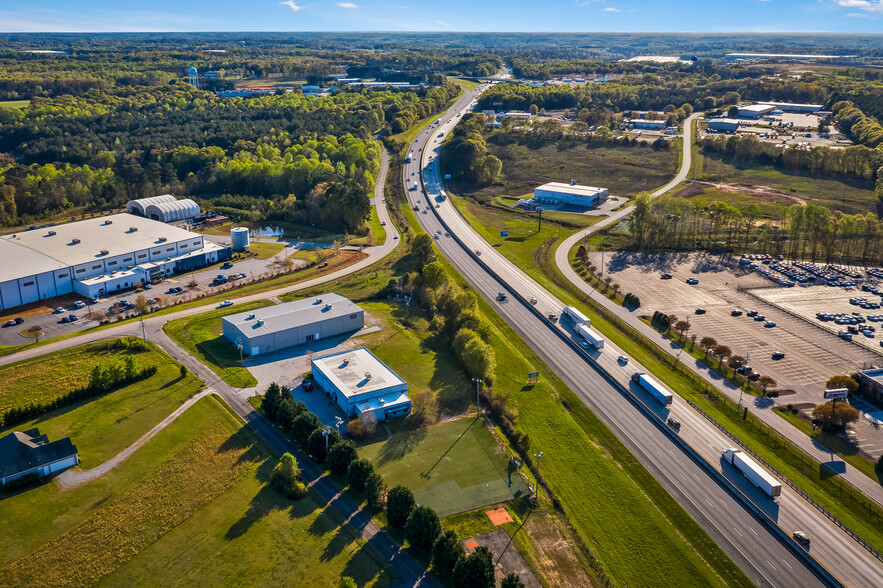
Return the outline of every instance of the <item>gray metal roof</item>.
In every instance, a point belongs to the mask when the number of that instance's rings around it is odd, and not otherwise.
[[[331,293],[277,305],[251,311],[234,314],[223,317],[222,321],[235,326],[247,337],[255,337],[315,323],[335,317],[345,316],[363,310],[357,305],[344,297]]]
[[[354,350],[342,352],[318,358],[312,360],[311,364],[312,369],[321,373],[342,393],[348,398],[369,394],[404,384],[404,381],[368,350],[364,348],[359,348]]]
[[[5,238],[0,238],[0,257],[3,261],[0,265],[0,283],[56,270],[67,269],[69,265],[13,240]]]
[[[77,450],[68,437],[49,443],[47,436],[39,434],[39,430],[35,428],[24,432],[11,432],[0,439],[0,478],[4,478],[28,471],[39,466],[49,464],[77,454]]]

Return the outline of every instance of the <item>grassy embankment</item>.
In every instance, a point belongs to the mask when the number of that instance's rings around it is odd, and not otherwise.
[[[0,511],[6,530],[0,537],[0,584],[26,586],[101,584],[108,587],[189,582],[220,584],[244,582],[255,585],[297,582],[307,575],[321,585],[334,585],[343,574],[355,577],[364,585],[387,586],[391,578],[373,549],[364,545],[357,532],[330,512],[314,494],[296,503],[282,498],[265,483],[274,462],[267,447],[214,396],[201,400],[117,467],[87,484],[63,492],[52,482],[11,495],[0,502]],[[121,433],[127,424],[118,422],[110,426]],[[140,399],[128,407],[135,411]],[[163,390],[152,393],[154,400]]]
[[[0,101],[0,108],[14,108],[19,109],[27,107],[30,105],[30,99],[24,100],[12,100]]]
[[[176,319],[166,323],[163,328],[167,335],[207,366],[231,386],[244,388],[257,385],[257,381],[246,368],[240,365],[240,354],[233,344],[223,338],[221,317],[273,305],[268,299],[202,313],[198,315]]]

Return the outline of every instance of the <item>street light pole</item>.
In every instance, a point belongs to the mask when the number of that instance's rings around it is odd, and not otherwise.
[[[325,440],[325,449],[326,455],[327,457],[328,449],[328,437],[330,433],[330,428],[331,427],[325,426],[322,431],[322,435],[324,436]]]
[[[339,427],[344,421],[341,417],[337,416],[335,418],[336,423],[336,427],[338,435],[340,435],[339,428]]]
[[[482,379],[478,378],[472,378],[472,380],[476,385],[476,398],[477,414],[477,418],[480,418],[480,387],[483,381]]]
[[[236,342],[236,346],[240,353],[240,364],[242,365],[244,361],[243,356],[243,346],[241,342],[241,337],[237,337]]]

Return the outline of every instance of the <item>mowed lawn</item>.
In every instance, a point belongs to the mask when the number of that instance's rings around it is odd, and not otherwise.
[[[203,387],[202,382],[191,373],[181,376],[179,364],[161,350],[155,349],[135,355],[141,365],[157,364],[157,372],[151,377],[91,399],[86,399],[0,430],[0,436],[12,430],[25,430],[36,427],[52,440],[69,436],[78,449],[82,468],[91,468],[103,463],[133,443]],[[69,371],[66,365],[53,362],[54,355],[46,355],[32,368],[39,371],[35,378],[64,377]]]
[[[230,342],[223,338],[221,317],[273,305],[270,300],[261,300],[203,313],[189,317],[185,317],[167,322],[163,328],[167,335],[188,351],[232,386],[239,387],[253,387],[258,383],[248,370],[240,365],[240,353]]]
[[[256,255],[257,259],[269,259],[282,252],[285,247],[285,243],[268,242],[256,241],[252,241],[249,245],[249,250]]]
[[[431,505],[440,516],[446,516],[528,495],[528,488],[514,468],[509,467],[508,457],[482,422],[472,416],[412,430],[401,431],[384,441],[359,447],[359,457],[370,459],[389,486],[401,484],[413,489],[417,503]]]
[[[96,480],[64,493],[52,482],[0,500],[0,512],[5,528],[0,540],[0,586],[69,586],[88,585],[129,586],[181,584],[266,586],[277,585],[334,586],[342,575],[351,575],[366,583],[378,578],[376,585],[388,585],[383,563],[372,549],[361,545],[354,530],[324,510],[313,494],[297,504],[282,498],[265,483],[275,461],[268,448],[215,396],[202,399],[119,466]]]
[[[172,362],[171,358],[154,346],[148,351],[137,349],[112,349],[110,343],[102,341],[78,346],[54,353],[2,366],[0,368],[0,413],[12,407],[35,402],[39,403],[50,401],[66,393],[84,386],[88,384],[90,374],[95,365],[104,362],[120,361],[127,355],[133,355],[141,368]]]

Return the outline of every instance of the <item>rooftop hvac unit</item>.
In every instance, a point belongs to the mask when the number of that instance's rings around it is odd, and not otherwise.
[[[130,227],[129,231],[131,232],[135,232],[139,229],[136,227]]]
[[[349,363],[349,359],[346,358],[343,360],[342,367],[346,367]]]
[[[370,380],[371,378],[372,377],[370,372],[365,372],[365,378],[366,380]]]
[[[321,298],[317,298],[315,302],[315,304],[320,304],[322,303],[322,299]]]
[[[107,255],[109,254],[109,250],[104,250],[104,249],[100,251],[100,255]]]
[[[576,185],[578,184],[578,180],[576,179],[571,179],[570,184],[572,186]]]
[[[330,303],[329,303],[325,305],[325,309],[328,310],[330,310],[332,308],[332,304]]]
[[[75,245],[76,244],[80,244],[81,242],[81,240],[77,238],[73,238],[75,239],[72,239],[71,243]]]
[[[102,224],[106,225],[110,225],[114,222],[112,220],[108,219]]]
[[[263,325],[264,323],[265,322],[261,319],[256,322],[256,326],[259,327]]]
[[[55,236],[57,234],[56,231],[48,231],[47,236]]]
[[[384,398],[380,398],[379,401],[378,401],[381,406],[385,405],[385,400]]]
[[[157,242],[162,243],[167,241],[167,238],[165,237],[159,237],[157,241]]]

